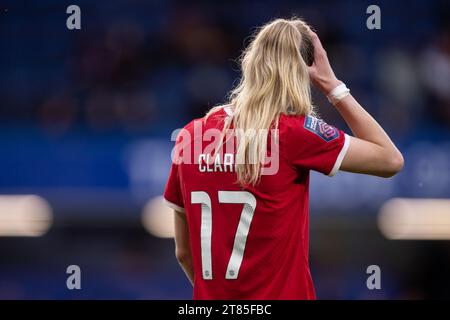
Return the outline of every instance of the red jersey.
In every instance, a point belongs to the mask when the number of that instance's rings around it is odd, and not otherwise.
[[[191,159],[193,163],[173,162],[163,198],[169,206],[186,214],[189,229],[194,271],[194,299],[316,299],[308,261],[309,217],[309,171],[314,170],[332,176],[339,168],[349,144],[349,137],[341,131],[312,116],[297,116],[281,115],[278,126],[277,163],[274,170],[261,176],[260,182],[254,186],[239,186],[234,168],[234,154],[226,153],[216,159],[210,156],[206,149],[212,139],[206,132],[210,129],[222,130],[224,118],[232,112],[229,107],[212,114],[206,121],[202,119],[194,120],[184,128],[186,134],[179,134],[177,145],[183,144],[183,159]],[[274,154],[274,145],[270,144],[272,133],[268,139],[267,154]],[[204,150],[196,154],[195,147]]]

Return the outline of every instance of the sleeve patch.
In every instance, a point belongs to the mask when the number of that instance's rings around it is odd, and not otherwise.
[[[314,133],[320,137],[327,142],[329,142],[339,137],[339,131],[334,127],[330,125],[329,125],[322,120],[315,117],[309,115],[305,117],[304,126],[304,128]]]

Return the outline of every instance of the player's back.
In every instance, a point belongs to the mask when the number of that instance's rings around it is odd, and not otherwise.
[[[194,299],[314,299],[315,295],[308,264],[308,206],[309,162],[317,161],[321,162],[316,169],[325,173],[330,172],[343,145],[344,137],[340,137],[340,132],[331,127],[328,137],[336,142],[329,145],[314,139],[324,139],[310,127],[310,121],[320,121],[311,117],[281,115],[277,135],[269,132],[267,150],[271,162],[265,165],[266,172],[255,186],[247,185],[243,187],[237,183],[237,177],[235,169],[236,153],[227,149],[215,155],[212,146],[217,144],[213,137],[222,131],[224,120],[228,116],[225,110],[220,110],[206,119],[195,120],[185,127],[185,136],[176,144],[182,148],[183,161],[173,167],[165,195],[166,200],[184,209],[188,221],[194,268]],[[317,160],[317,154],[326,155]]]

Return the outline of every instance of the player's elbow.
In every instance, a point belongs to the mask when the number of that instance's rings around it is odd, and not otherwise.
[[[180,248],[176,248],[175,253],[176,258],[180,265],[182,265],[186,263],[190,258],[190,254],[188,250]]]
[[[396,152],[388,157],[384,167],[383,173],[380,175],[385,178],[388,178],[392,177],[398,173],[403,169],[404,165],[404,159],[402,154],[400,151],[396,150]]]

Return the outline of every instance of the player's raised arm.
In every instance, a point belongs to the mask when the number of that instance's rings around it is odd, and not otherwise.
[[[404,162],[402,154],[397,148],[383,129],[377,122],[349,93],[349,91],[343,83],[337,79],[332,69],[325,51],[318,37],[314,32],[310,31],[314,49],[314,63],[309,68],[309,73],[311,80],[328,98],[333,104],[351,129],[355,137],[350,137],[350,142],[349,147],[340,167],[340,170],[357,173],[368,174],[383,177],[391,177],[400,171],[403,167]]]

